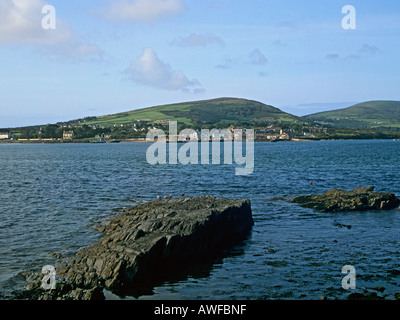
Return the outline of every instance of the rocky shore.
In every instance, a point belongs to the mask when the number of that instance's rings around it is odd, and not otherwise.
[[[104,288],[118,295],[128,294],[137,284],[151,278],[156,273],[162,272],[177,265],[198,259],[220,249],[229,243],[237,242],[245,238],[253,226],[253,222],[250,201],[202,196],[204,197],[188,197],[150,202],[126,209],[121,213],[102,225],[98,226],[98,230],[105,235],[100,241],[80,251],[70,261],[63,261],[56,269],[57,280],[55,289],[42,289],[42,282],[43,274],[37,273],[31,273],[27,278],[28,283],[27,290],[20,294],[18,298],[23,299],[46,300],[83,300],[104,299]]]
[[[358,187],[351,191],[347,191],[338,189],[332,189],[320,195],[307,195],[297,196],[291,199],[291,202],[297,203],[304,207],[313,209],[320,212],[358,211],[373,210],[387,210],[397,208],[400,204],[400,199],[390,192],[374,192],[374,186],[367,186],[365,187]]]

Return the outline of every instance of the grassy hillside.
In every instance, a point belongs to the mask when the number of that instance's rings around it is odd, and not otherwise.
[[[256,101],[234,98],[220,98],[216,99],[190,102],[157,106],[109,115],[101,116],[87,123],[90,124],[111,125],[116,124],[129,124],[143,119],[160,120],[175,120],[188,125],[206,123],[215,123],[224,122],[231,123],[247,121],[247,122],[270,121],[283,121],[292,122],[300,119],[300,118],[284,112],[276,108]]]
[[[310,120],[319,122],[336,127],[349,128],[356,128],[360,129],[369,128],[385,128],[400,129],[400,101],[369,101],[354,105],[350,107],[346,108],[323,112],[312,114],[305,117]]]

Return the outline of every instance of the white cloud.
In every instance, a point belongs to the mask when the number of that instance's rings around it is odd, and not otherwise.
[[[171,42],[172,46],[173,45],[184,47],[203,47],[214,44],[219,46],[223,46],[225,45],[223,40],[217,36],[211,33],[201,34],[200,34],[193,33],[188,36],[184,37],[182,37]]]
[[[359,49],[359,53],[369,55],[373,55],[379,52],[380,51],[379,48],[374,45],[365,44]]]
[[[216,65],[215,67],[219,69],[228,69],[232,67],[233,65],[238,64],[238,61],[234,59],[228,55],[225,55],[223,59],[224,61],[221,63]]]
[[[20,45],[29,46],[33,48],[35,52],[54,60],[71,60],[76,61],[89,58],[92,59],[101,60],[103,52],[97,45],[85,42],[79,40],[77,35],[67,22],[57,16],[57,7],[56,10],[56,27],[54,30],[42,28],[42,20],[46,17],[46,13],[42,13],[42,8],[47,4],[42,0],[1,0],[0,5],[0,45]]]
[[[45,4],[42,0],[1,0],[0,5],[0,44],[49,44],[62,42],[71,38],[72,33],[64,21],[57,19],[57,30],[46,30],[42,28],[42,19],[46,16],[42,13],[42,9]]]
[[[340,55],[336,53],[332,53],[325,55],[326,59],[337,61],[342,60],[347,60],[351,59],[354,60],[358,60],[367,57],[371,57],[379,53],[381,51],[380,50],[377,46],[368,44],[363,44],[363,46],[356,52],[358,53],[354,53],[344,56],[340,56]]]
[[[193,92],[200,92],[201,86],[199,82],[195,79],[190,81],[183,72],[174,70],[169,64],[160,60],[152,48],[145,48],[141,56],[130,64],[130,65],[125,71],[132,81],[138,84],[168,90],[182,90],[185,92],[190,91],[190,87],[194,87]]]
[[[122,21],[124,20],[138,22],[152,22],[157,20],[162,17],[177,14],[183,11],[184,7],[182,0],[112,0],[104,12],[105,17],[111,20]]]
[[[253,49],[255,50],[251,51],[247,57],[241,57],[233,58],[228,55],[225,55],[223,59],[225,60],[221,63],[216,65],[215,67],[219,69],[229,69],[234,66],[239,65],[255,65],[259,66],[267,64],[268,60],[262,52],[258,49]],[[262,71],[258,74],[265,77],[266,73]]]
[[[258,49],[254,49],[249,55],[249,61],[251,64],[262,65],[266,64],[268,60],[267,59],[263,53]]]

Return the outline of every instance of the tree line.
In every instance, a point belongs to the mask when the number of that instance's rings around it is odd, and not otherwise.
[[[79,139],[91,138],[97,135],[109,134],[111,132],[111,128],[94,128],[87,125],[83,125],[78,127],[68,128],[60,126],[53,124],[48,124],[50,125],[27,127],[19,128],[14,131],[18,132],[18,138],[23,139],[40,139],[38,138],[47,139],[59,139],[63,138],[63,131],[73,131],[74,135],[74,138]]]

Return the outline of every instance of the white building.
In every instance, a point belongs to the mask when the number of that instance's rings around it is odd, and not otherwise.
[[[4,140],[5,139],[9,139],[13,136],[8,132],[0,132],[0,139]]]

